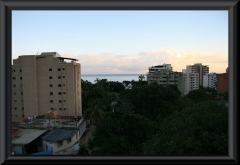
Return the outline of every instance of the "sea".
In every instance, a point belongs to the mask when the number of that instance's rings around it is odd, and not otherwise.
[[[137,81],[139,80],[139,76],[142,75],[144,75],[145,76],[145,80],[146,80],[146,74],[82,74],[81,77],[81,79],[86,80],[94,84],[96,79],[96,78],[101,79],[107,79],[107,81],[115,81],[117,82],[130,81],[134,80]]]

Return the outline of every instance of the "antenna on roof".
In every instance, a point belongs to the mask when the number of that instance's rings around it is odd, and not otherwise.
[[[38,51],[36,55],[38,55],[39,51]]]

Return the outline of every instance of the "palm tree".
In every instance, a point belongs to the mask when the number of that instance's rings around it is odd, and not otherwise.
[[[102,105],[102,104],[99,100],[95,99],[97,100],[93,100],[90,102],[88,102],[88,108],[86,110],[86,118],[90,120],[90,124],[92,124],[96,125],[99,121],[103,119],[103,110],[107,109],[106,108],[106,106]]]
[[[139,81],[141,81],[145,79],[145,76],[144,75],[140,75],[139,77]]]
[[[100,81],[100,79],[99,78],[95,78],[97,79],[93,81],[96,82],[97,86],[98,89],[98,84]]]

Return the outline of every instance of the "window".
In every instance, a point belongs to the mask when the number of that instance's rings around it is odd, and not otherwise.
[[[58,143],[57,141],[57,146],[59,147],[63,145],[63,141],[59,141]]]
[[[57,93],[60,95],[62,95],[62,93],[60,92]]]
[[[53,87],[53,84],[49,84],[49,87]]]
[[[68,138],[67,141],[67,143],[71,142],[71,138]]]
[[[20,69],[20,72],[22,72],[22,69]]]
[[[15,69],[11,70],[14,72],[15,72]]]
[[[16,95],[16,92],[13,92],[13,95]]]
[[[17,107],[14,107],[14,110],[17,110]]]
[[[49,79],[52,79],[52,76],[49,76]]]
[[[59,108],[59,110],[62,110],[62,108]]]
[[[58,76],[58,79],[61,79],[61,76]]]
[[[22,107],[22,110],[24,110],[24,107]]]
[[[62,100],[59,100],[59,103],[62,103]]]
[[[50,103],[53,103],[53,100],[50,100]]]
[[[54,108],[50,108],[50,110],[54,110]]]
[[[17,102],[17,100],[14,100],[14,102]]]
[[[24,117],[24,115],[21,116]]]
[[[23,92],[21,92],[21,95],[23,95]]]
[[[63,109],[66,110],[66,108]]]
[[[63,92],[63,94],[66,94],[66,92]]]
[[[76,140],[78,137],[78,132],[76,135]]]
[[[62,78],[65,78],[65,76],[62,76]]]
[[[48,149],[48,146],[46,144],[46,149]]]
[[[62,68],[62,70],[65,70],[65,68]]]
[[[66,100],[63,101],[66,102]]]
[[[15,116],[16,117],[18,117],[17,113]]]
[[[23,100],[22,101],[23,103]]]
[[[17,78],[13,77],[13,81],[14,80]]]
[[[64,86],[65,86],[65,84],[61,84]]]
[[[50,92],[50,95],[53,95],[53,92]]]
[[[52,68],[49,68],[49,71],[52,71]]]
[[[58,71],[61,71],[61,68],[58,68]]]
[[[13,85],[13,87],[16,87],[16,85]]]
[[[61,87],[61,84],[58,84],[58,87]]]

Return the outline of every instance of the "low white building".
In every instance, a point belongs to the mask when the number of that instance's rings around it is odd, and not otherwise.
[[[217,90],[217,74],[215,73],[210,73],[203,76],[203,87],[208,87],[213,88]]]
[[[42,143],[43,151],[53,150],[53,155],[75,155],[79,147],[79,139],[81,135],[79,129],[54,129],[44,136],[42,138]]]

